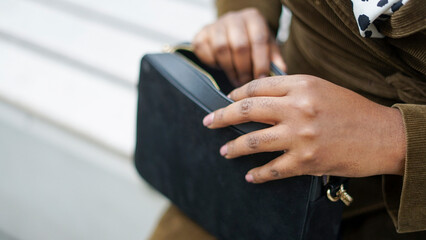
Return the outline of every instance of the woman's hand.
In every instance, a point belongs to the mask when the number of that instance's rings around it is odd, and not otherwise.
[[[213,112],[204,118],[203,124],[212,129],[224,127],[250,121],[266,123],[274,126],[265,129],[249,133],[227,143],[220,149],[220,153],[228,159],[255,153],[285,150],[284,154],[260,167],[250,170],[246,176],[248,182],[258,183],[300,175],[328,175],[352,177],[360,177],[384,174],[403,174],[406,147],[403,123],[399,110],[379,105],[351,91],[319,78],[306,75],[289,76],[271,77],[253,81],[231,92],[230,96],[235,102],[227,107]]]
[[[240,86],[248,82],[254,78],[259,78],[268,76],[270,71],[270,64],[272,60],[275,64],[285,72],[285,65],[278,46],[268,27],[265,18],[254,8],[249,8],[240,11],[228,13],[220,18],[214,23],[203,28],[195,37],[193,41],[194,51],[197,56],[204,62],[212,66],[218,66],[224,70],[232,83],[236,86]]]

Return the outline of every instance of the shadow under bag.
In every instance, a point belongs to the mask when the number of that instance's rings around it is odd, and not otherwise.
[[[248,170],[262,165],[279,156],[282,152],[256,154],[228,160],[219,155],[219,149],[224,143],[246,133],[268,127],[268,125],[257,123],[248,123],[216,130],[210,130],[202,125],[202,118],[209,113],[232,103],[225,95],[233,89],[223,72],[202,64],[191,51],[181,49],[173,53],[149,54],[142,59],[140,76],[137,121],[137,140],[135,156],[135,166],[145,180],[168,198],[188,216],[210,233],[220,239],[298,239],[338,239],[343,203],[339,201],[334,203],[327,198],[326,192],[328,188],[335,194],[342,183],[342,178],[335,178],[326,184],[321,177],[309,176],[301,176],[259,184],[246,183],[244,177]],[[271,68],[275,74],[279,74],[277,69]]]

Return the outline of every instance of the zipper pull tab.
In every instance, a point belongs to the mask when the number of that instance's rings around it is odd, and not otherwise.
[[[353,202],[353,198],[348,194],[344,188],[344,185],[342,184],[341,183],[340,188],[336,193],[336,196],[332,196],[330,187],[327,191],[327,196],[329,200],[333,202],[338,202],[336,201],[340,200],[347,206],[348,206]]]

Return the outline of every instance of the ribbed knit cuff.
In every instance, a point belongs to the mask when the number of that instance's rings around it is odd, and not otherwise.
[[[401,112],[403,117],[406,132],[407,146],[407,150],[405,162],[405,170],[403,178],[395,176],[384,176],[384,183],[383,185],[384,197],[387,209],[394,223],[398,233],[412,232],[426,230],[426,138],[426,105],[402,104],[397,104],[392,107],[398,108]]]

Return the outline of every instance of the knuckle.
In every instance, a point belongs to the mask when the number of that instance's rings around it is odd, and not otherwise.
[[[288,171],[282,164],[283,163],[278,162],[274,162],[268,169],[269,177],[273,179],[283,178],[284,176]]]
[[[243,55],[249,53],[250,51],[250,47],[247,42],[239,42],[238,44],[237,42],[233,48],[233,50],[236,54],[240,55]]]
[[[269,35],[265,31],[261,31],[252,38],[251,41],[253,45],[266,45],[268,43],[269,39]]]
[[[299,137],[304,138],[302,139],[307,139],[311,140],[316,138],[318,135],[318,130],[313,127],[303,127],[298,133]]]
[[[259,170],[252,173],[253,177],[254,177],[254,181],[257,183],[262,183],[266,181],[267,180],[265,176],[261,173],[260,168]]]
[[[247,117],[249,114],[252,108],[253,104],[253,103],[252,99],[245,99],[241,101],[240,108],[240,114],[245,117]]]
[[[276,107],[276,103],[272,100],[274,99],[268,98],[261,98],[259,99],[258,100],[258,105],[259,103],[260,107],[265,108],[272,108],[272,109]]]
[[[243,10],[243,14],[244,14],[248,16],[259,16],[261,15],[258,9],[253,7],[249,7],[251,8],[247,8]]]
[[[309,100],[304,100],[306,101],[302,101],[302,108],[303,112],[306,117],[313,118],[317,116],[318,112],[316,109],[316,107],[313,101]]]
[[[313,79],[306,77],[304,77],[298,81],[298,83],[301,88],[308,89],[312,89],[314,87],[314,83],[315,83]]]
[[[203,43],[201,39],[200,38],[196,36],[193,41],[192,44],[194,48],[195,51],[200,49]]]
[[[238,15],[237,12],[233,11],[230,11],[228,12],[221,17],[223,19],[231,18],[231,19],[237,16]]]
[[[299,107],[304,109],[313,107],[314,105],[314,104],[313,100],[312,100],[307,97],[308,98],[305,98],[299,101]]]
[[[316,165],[317,159],[317,155],[315,150],[313,149],[306,149],[301,153],[300,158],[302,163],[306,164],[311,166]]]
[[[318,115],[318,111],[314,100],[313,100],[308,97],[305,98],[294,103],[293,106],[298,112],[302,113],[304,117],[309,118],[313,118],[317,116]]]
[[[247,88],[246,92],[247,96],[251,97],[255,96],[255,95],[260,83],[260,80],[255,80],[251,81],[247,86]]]
[[[248,136],[247,140],[247,144],[250,149],[254,149],[258,148],[258,147],[260,143],[259,137],[251,135],[249,136]]]
[[[280,171],[279,171],[275,168],[272,167],[269,171],[269,173],[270,177],[276,179],[281,177],[281,175]]]
[[[279,135],[276,133],[267,133],[261,136],[261,142],[264,143],[268,144],[273,142],[279,139]]]
[[[305,160],[303,161],[307,161],[311,162],[315,159],[315,155],[314,151],[306,150],[308,151],[304,151],[302,158]]]
[[[272,88],[279,87],[281,86],[279,85],[283,83],[283,81],[281,77],[272,77],[268,78],[265,82],[266,83]]]
[[[263,134],[254,134],[248,135],[246,140],[246,144],[250,149],[254,150],[258,148],[262,145],[265,144],[269,144],[279,139],[279,135],[275,133],[267,133]]]
[[[198,52],[203,48],[206,43],[205,41],[199,38],[195,38],[192,44],[194,48],[194,52]]]
[[[213,51],[214,51],[216,55],[222,55],[228,51],[228,45],[224,42],[218,42],[220,43],[216,43],[213,47]]]

